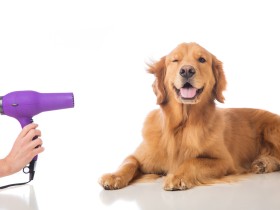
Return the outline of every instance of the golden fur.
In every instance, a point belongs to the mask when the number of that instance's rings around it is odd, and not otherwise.
[[[216,107],[214,101],[224,102],[223,92],[226,86],[226,81],[221,61],[205,49],[195,43],[181,43],[171,53],[149,67],[148,71],[156,76],[153,86],[160,109],[154,110],[147,117],[143,129],[143,141],[132,155],[127,157],[115,173],[103,175],[100,179],[100,184],[106,189],[112,190],[125,187],[141,174],[151,174],[166,175],[163,186],[165,190],[185,190],[198,185],[211,183],[215,180],[224,178],[224,176],[248,173],[267,173],[280,170],[280,116],[262,110],[243,108],[220,109]]]

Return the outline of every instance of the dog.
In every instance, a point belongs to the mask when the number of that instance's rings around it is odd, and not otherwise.
[[[199,185],[206,185],[230,175],[237,175],[252,173],[267,173],[280,170],[280,116],[260,109],[240,108],[216,108],[215,101],[223,103],[225,99],[223,93],[227,85],[222,63],[211,53],[196,43],[181,43],[173,51],[148,67],[148,72],[155,75],[153,90],[156,96],[159,109],[150,112],[146,118],[143,128],[143,140],[134,153],[126,158],[116,172],[103,175],[98,182],[107,190],[119,189],[125,187],[142,174],[154,174],[165,177],[163,183],[163,188],[168,191],[189,189]]]

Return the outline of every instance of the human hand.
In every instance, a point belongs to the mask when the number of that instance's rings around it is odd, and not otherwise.
[[[43,142],[42,141],[40,137],[41,135],[41,131],[37,129],[38,125],[33,123],[24,127],[20,133],[15,141],[13,146],[9,154],[4,159],[0,160],[0,177],[7,176],[17,172],[23,168],[30,163],[30,162],[35,156],[44,151],[44,148],[41,146]],[[35,140],[31,140],[36,136],[39,136]]]

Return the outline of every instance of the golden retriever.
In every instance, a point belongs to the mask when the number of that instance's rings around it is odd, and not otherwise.
[[[223,91],[226,87],[226,81],[221,61],[201,46],[195,43],[181,43],[171,53],[163,57],[157,62],[149,66],[148,72],[155,75],[155,81],[152,86],[157,98],[157,103],[161,108],[149,113],[145,121],[143,129],[143,141],[132,155],[128,156],[116,172],[103,175],[98,182],[107,190],[119,189],[125,187],[141,174],[152,174],[165,175],[163,186],[164,190],[184,190],[199,185],[212,183],[213,180],[217,180],[229,175],[249,173],[267,173],[280,170],[280,116],[263,110],[244,108],[233,108],[223,109],[215,107],[215,100],[224,103]]]

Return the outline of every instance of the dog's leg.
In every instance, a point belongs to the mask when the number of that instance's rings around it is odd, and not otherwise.
[[[234,170],[227,161],[217,159],[199,158],[193,158],[195,159],[190,159],[186,161],[181,165],[179,167],[176,171],[169,173],[166,177],[164,183],[164,189],[169,191],[178,190],[184,190],[203,184],[210,184],[216,179],[229,174],[234,173]]]
[[[119,168],[115,173],[105,174],[100,178],[99,182],[101,186],[103,186],[104,189],[109,190],[113,190],[122,188],[128,185],[131,180],[138,174],[139,163],[135,157],[133,156],[129,156],[124,160],[122,164]]]
[[[261,150],[259,156],[253,162],[251,166],[251,172],[259,174],[264,173],[268,173],[280,170],[280,119],[278,116],[277,118],[273,117],[269,117],[265,127],[262,133],[263,134],[261,144]]]
[[[252,163],[252,165],[251,169],[253,173],[261,174],[262,173],[268,173],[280,170],[280,160],[275,157],[268,155],[263,155],[259,157]]]

